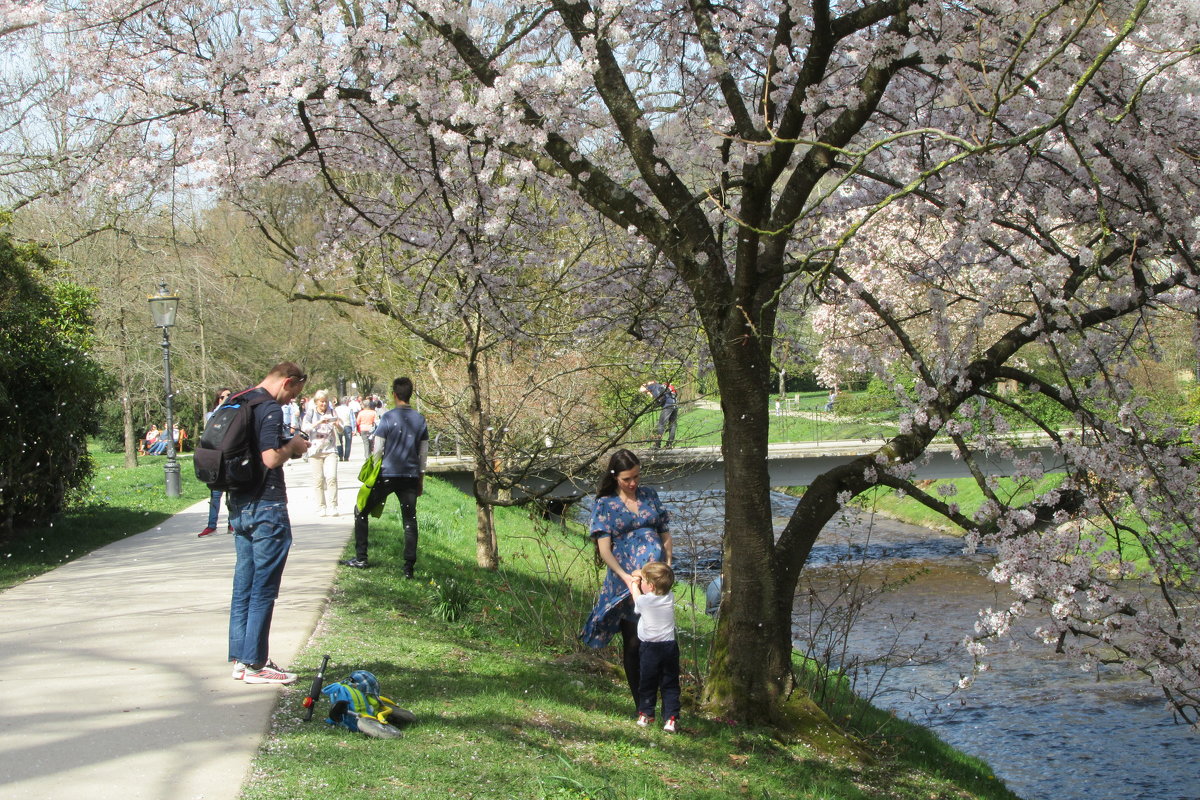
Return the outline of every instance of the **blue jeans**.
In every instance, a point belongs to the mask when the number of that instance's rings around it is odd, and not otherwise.
[[[286,500],[252,500],[240,502],[231,495],[229,499],[230,524],[234,527],[236,560],[230,614],[228,659],[250,665],[259,666],[268,660],[268,641],[273,610],[292,539]]]
[[[676,437],[678,408],[676,405],[661,408],[656,430],[657,438],[655,449],[660,446],[664,431],[667,430],[668,434],[667,448],[671,448]]]
[[[354,430],[353,426],[348,425],[343,427],[339,427],[339,443],[338,452],[340,460],[345,461],[349,459],[354,435]]]
[[[210,490],[210,503],[207,527],[215,529],[217,525],[222,495],[223,491],[214,490]]]

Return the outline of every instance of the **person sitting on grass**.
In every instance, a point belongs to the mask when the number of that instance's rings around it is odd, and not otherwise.
[[[639,617],[637,629],[640,655],[640,690],[637,725],[645,727],[653,723],[658,694],[661,690],[663,715],[666,720],[663,730],[676,733],[680,709],[680,656],[675,634],[674,597],[672,591],[674,576],[672,569],[664,562],[654,561],[633,572],[628,585]]]

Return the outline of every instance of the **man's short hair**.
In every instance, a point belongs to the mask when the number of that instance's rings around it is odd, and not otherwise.
[[[412,380],[407,377],[398,377],[393,381],[392,390],[397,399],[407,404],[410,400],[414,389]]]
[[[665,595],[670,592],[675,580],[673,570],[665,562],[655,561],[642,566],[641,571],[643,576],[654,588],[654,593],[658,595]]]
[[[303,382],[307,380],[307,375],[300,366],[293,362],[285,361],[278,364],[273,367],[268,374],[268,377],[276,376]]]

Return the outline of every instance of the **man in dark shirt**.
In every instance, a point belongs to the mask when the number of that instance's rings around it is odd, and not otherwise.
[[[423,493],[423,481],[428,451],[428,431],[424,417],[409,405],[414,389],[411,378],[401,377],[394,380],[392,388],[396,406],[379,417],[373,436],[374,451],[382,453],[382,465],[375,484],[362,507],[355,510],[355,558],[342,562],[347,566],[365,569],[368,565],[368,518],[371,510],[386,502],[389,495],[395,493],[399,499],[405,536],[404,575],[411,580],[416,559],[418,535],[415,504],[418,496]]]
[[[290,459],[302,456],[308,449],[308,441],[300,436],[288,439],[284,433],[282,405],[294,399],[303,388],[307,377],[297,364],[283,361],[274,367],[265,379],[248,394],[264,393],[268,398],[255,406],[252,434],[257,440],[257,449],[261,454],[263,472],[257,489],[247,491],[230,491],[228,495],[229,519],[234,531],[236,557],[230,615],[228,658],[234,663],[233,678],[254,684],[285,684],[295,682],[297,675],[282,671],[268,659],[268,641],[273,610],[292,539],[283,466]]]
[[[657,440],[654,446],[657,450],[661,445],[664,429],[668,429],[668,437],[667,448],[673,447],[677,426],[677,413],[678,409],[675,393],[670,386],[655,382],[643,384],[640,391],[650,395],[660,407],[660,414],[657,426]]]

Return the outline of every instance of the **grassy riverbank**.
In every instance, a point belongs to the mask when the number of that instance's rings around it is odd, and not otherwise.
[[[1102,551],[1119,550],[1123,560],[1132,565],[1133,574],[1154,581],[1153,569],[1139,537],[1146,529],[1145,520],[1131,511],[1120,518],[1124,529],[1117,531],[1103,519],[1096,519],[1084,535],[1091,536],[1099,545]],[[893,490],[882,487],[860,498],[864,508],[889,518],[955,535],[962,535],[963,529],[910,497],[899,497]],[[1015,481],[1007,478],[1001,479],[996,491],[998,497],[1017,506],[1030,501],[1036,496],[1060,486],[1066,476],[1060,473],[1051,473],[1034,483]],[[959,504],[964,514],[970,518],[986,500],[974,479],[969,478],[923,482],[924,491],[937,495],[937,484],[953,484],[956,493],[950,499]],[[804,491],[802,487],[787,492],[798,495]]]
[[[893,489],[881,487],[862,496],[861,501],[866,509],[907,523],[958,535],[963,533],[962,529],[943,516],[910,497],[898,495]],[[953,494],[942,497],[945,501],[957,503],[963,514],[971,518],[987,499],[973,478],[956,478],[933,481],[919,481],[918,486],[930,495],[938,496],[938,485],[949,485],[953,487]],[[1003,502],[1018,506],[1061,484],[1065,476],[1054,472],[1036,482],[1020,481],[1001,477],[994,491]],[[798,495],[804,492],[801,488],[791,492]]]
[[[770,414],[769,443],[833,441],[882,438],[896,434],[895,423],[887,420],[876,421],[863,418],[841,417],[822,411],[826,395],[821,392],[819,397],[800,399],[800,409]],[[682,447],[716,446],[721,443],[723,416],[720,410],[685,406],[679,414],[675,446]],[[654,443],[658,413],[654,412],[641,420],[634,433],[636,447]]]
[[[332,655],[331,678],[365,667],[379,676],[385,694],[416,713],[419,721],[398,740],[375,740],[299,718],[304,685],[287,689],[244,796],[246,800],[321,799],[338,795],[419,798],[552,798],[559,800],[658,798],[1012,798],[984,764],[954,751],[925,730],[874,711],[861,717],[854,730],[840,731],[807,701],[796,702],[796,726],[786,734],[734,725],[699,714],[694,705],[711,633],[701,593],[680,587],[678,616],[685,674],[685,714],[681,736],[634,726],[614,647],[599,653],[579,649],[574,636],[594,597],[600,574],[582,530],[531,520],[525,511],[499,509],[497,516],[504,565],[497,573],[474,567],[474,511],[466,496],[432,479],[420,504],[421,554],[416,581],[400,579],[402,532],[391,510],[372,529],[372,569],[341,572],[328,611],[297,667],[310,675],[324,652]]]
[[[125,469],[123,454],[108,453],[94,446],[91,451],[95,467],[90,487],[73,505],[72,509],[58,516],[50,525],[19,530],[12,538],[0,543],[0,590],[41,574],[113,541],[147,530],[177,512],[209,496],[209,489],[194,478],[190,454],[181,456],[181,498],[166,498],[163,466],[166,456],[143,456],[135,468]]]

